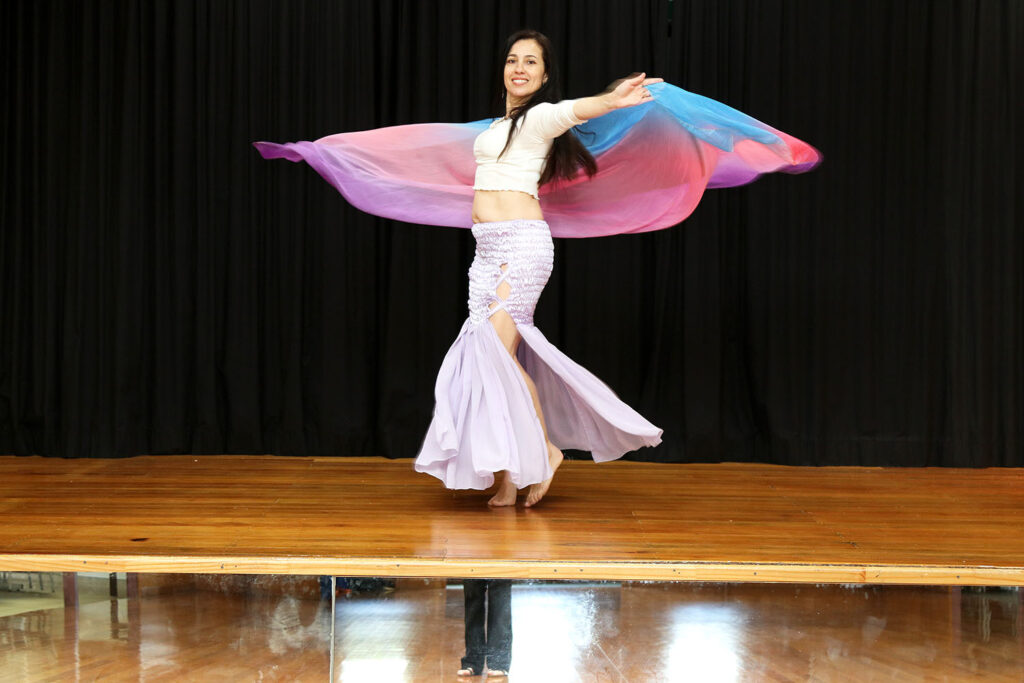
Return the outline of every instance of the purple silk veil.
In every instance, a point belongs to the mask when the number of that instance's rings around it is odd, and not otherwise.
[[[657,230],[678,224],[691,214],[706,189],[745,184],[768,172],[800,173],[812,169],[822,158],[815,148],[719,102],[662,82],[649,86],[653,102],[615,111],[572,129],[597,160],[598,173],[590,180],[582,173],[572,180],[551,182],[540,189],[540,202],[553,236],[559,237],[588,237]],[[254,142],[263,157],[308,162],[355,207],[378,216],[412,223],[470,228],[475,168],[473,141],[494,119],[459,124],[437,123],[406,125],[331,135],[318,140],[283,144]]]

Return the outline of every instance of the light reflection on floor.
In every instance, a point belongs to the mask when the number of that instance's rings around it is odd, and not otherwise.
[[[510,681],[587,681],[912,680],[1024,680],[1024,612],[1019,591],[903,587],[718,584],[520,582],[513,589],[513,660]],[[357,593],[337,599],[332,623],[330,603],[316,599],[316,577],[310,577],[312,592],[287,583],[277,588],[265,577],[244,592],[229,592],[223,581],[207,581],[205,590],[190,589],[80,606],[77,612],[61,608],[37,610],[0,618],[0,681],[67,680],[329,680],[332,628],[336,681],[452,681],[463,651],[463,596],[458,582],[404,580],[392,593]]]
[[[342,659],[339,680],[354,683],[378,683],[384,681],[401,681],[406,679],[405,675],[409,662],[404,658],[398,658],[378,657],[365,659],[351,658]]]
[[[549,680],[570,681],[576,679],[578,670],[586,667],[586,660],[592,656],[592,649],[600,640],[597,633],[602,629],[598,619],[598,597],[594,588],[550,585],[532,586],[514,586],[512,603],[513,619],[513,661],[515,676],[524,680]]]
[[[712,683],[729,683],[740,680],[741,669],[739,648],[744,627],[744,611],[740,606],[726,605],[698,605],[681,605],[668,612],[671,635],[667,648],[665,673],[666,679],[671,681],[696,680]]]

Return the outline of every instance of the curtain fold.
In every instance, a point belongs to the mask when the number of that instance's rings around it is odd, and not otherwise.
[[[757,461],[790,464],[1024,466],[1024,247],[1020,159],[1024,69],[1024,4],[986,1],[820,3],[809,0],[712,0],[457,2],[173,2],[40,2],[4,4],[0,26],[5,60],[0,181],[0,452],[68,457],[117,457],[145,453],[259,453],[412,457],[430,420],[436,369],[466,315],[466,273],[474,251],[469,231],[392,223],[357,213],[309,169],[260,160],[250,141],[312,139],[331,133],[414,122],[474,120],[492,114],[496,51],[510,31],[532,25],[553,38],[567,96],[591,95],[615,78],[640,69],[724,102],[817,146],[826,161],[812,174],[764,178],[744,188],[709,191],[689,221],[661,233],[556,243],[555,272],[535,316],[546,336],[664,430],[664,445],[636,456],[661,461]]]

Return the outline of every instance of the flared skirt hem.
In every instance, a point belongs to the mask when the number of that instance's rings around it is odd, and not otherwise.
[[[439,478],[447,488],[484,490],[493,486],[495,472],[507,471],[518,489],[547,480],[552,476],[544,432],[525,379],[489,321],[474,323],[468,319],[444,358],[435,387],[435,413],[413,468]],[[597,463],[611,460],[644,446],[657,446],[663,432],[621,401],[609,387],[550,343],[533,324],[516,323],[522,339],[516,357],[536,386],[550,441],[558,448],[590,451]]]

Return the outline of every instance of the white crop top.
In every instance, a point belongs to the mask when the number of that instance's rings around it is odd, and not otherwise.
[[[505,118],[494,121],[489,128],[478,135],[474,143],[474,153],[477,165],[473,190],[515,190],[524,192],[538,198],[538,186],[541,173],[553,139],[564,133],[572,127],[584,123],[573,112],[573,100],[564,100],[557,103],[540,103],[528,110],[518,123],[518,131],[513,138],[508,150],[499,161],[498,157],[508,140],[510,119]]]

